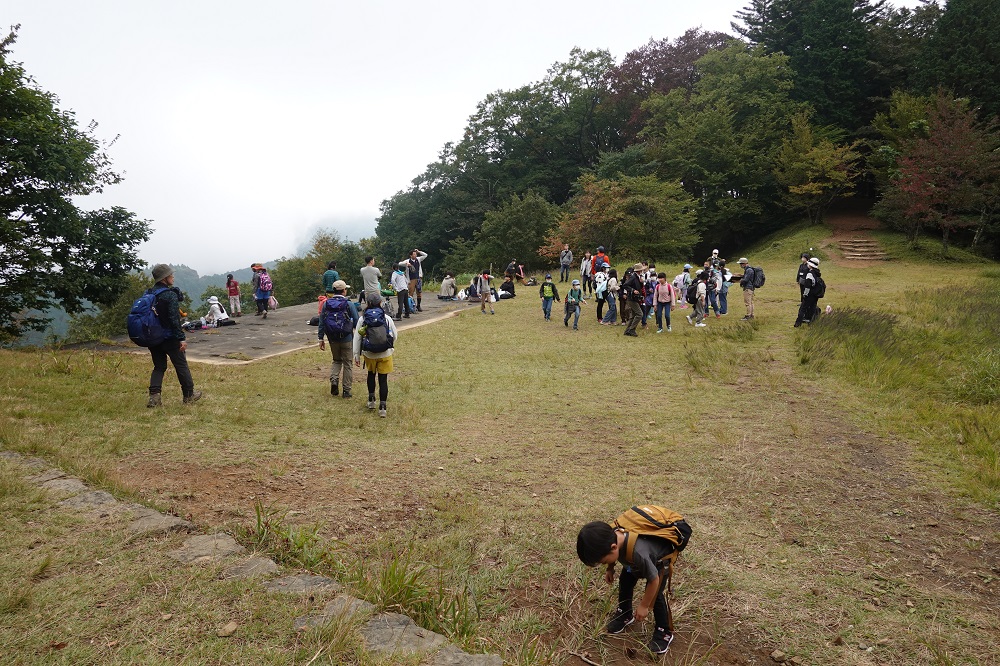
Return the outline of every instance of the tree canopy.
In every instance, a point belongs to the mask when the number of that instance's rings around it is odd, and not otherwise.
[[[56,96],[37,87],[20,64],[10,61],[10,49],[17,35],[12,31],[0,44],[0,289],[0,340],[10,340],[29,330],[41,330],[49,320],[41,311],[57,305],[70,314],[81,312],[87,302],[110,305],[130,286],[128,274],[143,264],[136,254],[136,247],[150,236],[149,224],[120,206],[90,211],[80,209],[73,200],[119,182],[121,177],[113,171],[104,145],[96,138],[96,123],[81,130],[72,112],[59,109]]]

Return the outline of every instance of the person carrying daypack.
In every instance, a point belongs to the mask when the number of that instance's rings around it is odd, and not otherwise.
[[[347,298],[346,292],[349,287],[343,280],[335,280],[331,286],[333,295],[326,299],[322,307],[318,329],[319,347],[321,351],[325,348],[324,337],[329,338],[332,361],[330,377],[330,394],[336,397],[339,391],[345,399],[350,399],[353,380],[353,371],[351,364],[353,353],[353,334],[359,319],[359,315],[355,304]]]
[[[273,283],[267,272],[267,269],[261,265],[257,265],[257,275],[255,295],[258,310],[257,315],[261,315],[263,319],[266,319],[273,288]]]
[[[746,315],[741,319],[745,321],[754,319],[754,303],[755,291],[759,286],[763,286],[764,280],[763,269],[750,267],[747,257],[742,257],[737,261],[743,270],[739,283],[744,293],[744,301],[746,308]]]
[[[616,563],[624,565],[619,580],[618,604],[607,625],[608,634],[619,634],[635,621],[644,622],[652,608],[654,620],[653,635],[646,647],[654,654],[666,654],[673,639],[674,625],[667,598],[670,593],[672,577],[679,554],[688,546],[692,530],[682,515],[661,506],[646,505],[633,507],[611,522],[594,521],[582,526],[577,539],[577,555],[586,566],[606,565],[605,580],[610,585],[614,580]],[[633,609],[633,593],[639,578],[646,581],[645,591],[638,606]]]
[[[194,382],[186,358],[186,335],[181,325],[179,304],[182,297],[179,289],[174,286],[174,271],[168,264],[156,264],[151,271],[155,282],[154,287],[146,292],[134,305],[128,319],[129,336],[138,344],[148,347],[153,363],[149,386],[148,409],[161,406],[162,383],[167,367],[168,358],[174,366],[182,390],[183,404],[191,404],[199,400],[203,393],[194,389]],[[146,320],[145,337],[138,339],[132,335],[136,332],[136,311],[141,307],[143,311],[142,318]]]
[[[692,282],[690,274],[691,264],[685,264],[681,273],[676,276],[673,281],[674,290],[679,296],[680,309],[686,309],[689,302],[686,300],[686,296],[688,288]]]
[[[811,257],[807,263],[809,268],[803,279],[803,287],[800,305],[794,326],[799,327],[803,323],[810,323],[819,315],[818,300],[825,295],[826,285],[821,276],[819,267],[820,261],[817,257]]]
[[[542,308],[545,321],[551,321],[551,312],[553,300],[560,301],[558,290],[552,280],[551,274],[546,274],[545,279],[539,290],[539,296],[542,300]]]
[[[376,382],[378,385],[378,404],[379,416],[383,418],[387,417],[388,375],[393,371],[393,357],[395,342],[399,336],[392,318],[386,315],[381,306],[382,300],[381,295],[368,296],[366,309],[358,321],[353,335],[353,353],[356,367],[360,367],[363,358],[367,373],[368,401],[367,406],[370,411],[376,409]]]

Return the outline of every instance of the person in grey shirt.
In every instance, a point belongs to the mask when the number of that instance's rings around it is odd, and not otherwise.
[[[573,254],[570,248],[569,244],[564,244],[561,252],[560,253],[560,282],[569,281],[570,277],[570,270],[573,260]]]
[[[371,256],[365,257],[365,265],[359,270],[363,281],[364,302],[368,302],[377,296],[381,300],[380,285],[381,271],[374,265],[375,259]]]

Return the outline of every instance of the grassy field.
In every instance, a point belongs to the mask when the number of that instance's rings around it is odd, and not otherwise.
[[[43,458],[99,487],[237,534],[241,541],[290,565],[332,575],[380,608],[400,609],[469,650],[499,653],[511,664],[643,663],[644,629],[611,640],[601,632],[614,592],[575,558],[575,534],[585,521],[611,518],[638,501],[664,504],[686,515],[695,531],[673,583],[678,634],[667,663],[762,663],[775,648],[815,664],[997,664],[1000,542],[997,396],[1000,269],[959,253],[949,262],[903,247],[894,235],[877,236],[897,260],[862,268],[841,262],[825,227],[804,227],[762,243],[747,255],[768,272],[754,323],[740,322],[742,298],[734,291],[730,315],[696,330],[675,310],[673,332],[623,339],[620,328],[599,327],[588,303],[578,332],[544,321],[533,289],[498,304],[496,317],[468,313],[400,335],[385,421],[366,411],[361,385],[350,402],[328,396],[329,353],[307,350],[240,367],[193,365],[204,400],[186,409],[170,376],[162,410],[145,410],[148,358],[63,351],[0,351],[0,438],[6,448]],[[322,647],[319,663],[378,663],[360,649],[350,626],[295,635],[290,621],[323,601],[274,601],[250,583],[218,583],[213,570],[177,568],[162,553],[180,537],[127,543],[112,524],[99,528],[55,509],[8,464],[0,463],[4,583],[0,591],[0,649],[19,663],[305,663]],[[811,328],[792,329],[798,297],[793,278],[800,249],[818,247],[833,313]],[[215,638],[216,628],[234,616],[246,621],[238,640]]]

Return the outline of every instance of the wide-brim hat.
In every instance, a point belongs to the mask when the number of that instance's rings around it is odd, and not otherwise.
[[[212,296],[208,298],[207,302],[210,304],[218,304],[219,300],[217,296]]]
[[[349,289],[351,285],[346,284],[346,282],[342,280],[336,280],[332,285],[333,290],[337,291]]]
[[[174,274],[172,267],[166,264],[156,264],[152,270],[152,277],[155,282],[159,282]]]

